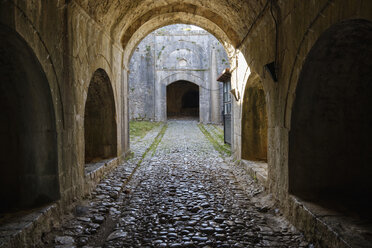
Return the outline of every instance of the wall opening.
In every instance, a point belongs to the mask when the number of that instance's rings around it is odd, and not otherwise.
[[[309,53],[306,59],[302,69],[296,91],[296,97],[292,111],[291,128],[289,136],[289,192],[303,198],[339,210],[350,210],[358,214],[371,216],[370,211],[371,205],[369,197],[372,193],[372,168],[370,164],[372,160],[372,60],[372,23],[361,20],[351,20],[334,25],[322,34]]]
[[[257,75],[252,75],[248,80],[245,90],[244,94],[242,116],[242,146],[241,155],[242,159],[248,160],[259,161],[267,161],[267,153],[268,125],[266,104],[265,95],[264,89],[262,87],[262,83]]]
[[[199,119],[199,86],[193,83],[186,81],[181,80],[170,84],[167,87],[167,119],[174,118],[190,118]]]
[[[11,29],[0,25],[0,105],[1,109],[0,124],[0,212],[11,212],[43,205],[59,199],[58,164],[57,131],[53,102],[47,78],[36,56],[23,38]]]
[[[97,69],[93,75],[89,86],[85,108],[84,125],[85,149],[85,164],[94,163],[105,159],[112,158],[117,156],[117,129],[115,104],[113,91],[109,77],[103,69]]]
[[[185,107],[181,114],[180,110],[170,109],[169,116],[175,116],[190,115],[199,116],[202,123],[221,123],[221,111],[222,103],[220,97],[222,90],[216,82],[217,76],[227,67],[229,67],[229,60],[223,45],[212,34],[201,28],[193,25],[185,24],[174,24],[161,27],[151,32],[139,42],[131,55],[129,62],[128,94],[129,104],[129,119],[135,121],[144,120],[167,121],[167,92],[166,87],[171,83],[182,80],[195,83],[200,86],[200,90],[196,90],[184,99],[193,99],[197,100],[201,99],[201,105],[198,113],[198,108],[194,107]]]

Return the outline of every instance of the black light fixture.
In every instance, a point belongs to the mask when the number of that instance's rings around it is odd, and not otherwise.
[[[234,97],[236,101],[239,101],[240,98],[239,91],[235,90],[237,89],[234,89],[230,90],[230,92]]]
[[[264,66],[264,67],[266,70],[267,71],[271,74],[270,75],[272,78],[274,82],[278,82],[277,75],[276,76],[275,62],[270,62],[272,63],[269,63],[265,65]]]

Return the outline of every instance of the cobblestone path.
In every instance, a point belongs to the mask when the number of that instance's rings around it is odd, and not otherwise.
[[[225,161],[199,129],[196,121],[171,121],[168,125],[152,131],[132,147],[135,152],[134,158],[120,166],[98,185],[97,189],[85,205],[78,207],[73,216],[45,238],[45,245],[51,247],[201,247],[312,247],[303,238],[281,215],[277,209],[265,206],[260,199],[266,197],[261,187],[248,177],[244,177],[244,188],[234,176],[240,174],[239,170]],[[129,172],[140,164],[132,176]]]

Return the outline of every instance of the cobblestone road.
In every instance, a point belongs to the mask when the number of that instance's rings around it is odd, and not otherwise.
[[[251,178],[243,176],[245,185],[241,185],[234,175],[241,174],[238,168],[225,161],[199,129],[196,121],[170,121],[167,126],[160,127],[148,133],[144,138],[133,145],[134,157],[118,168],[100,183],[90,199],[76,209],[75,214],[66,219],[64,224],[45,237],[44,242],[47,247],[198,247],[311,247],[295,229],[285,221],[277,209],[262,204],[265,195],[260,187]],[[137,166],[138,168],[133,175],[131,173]]]

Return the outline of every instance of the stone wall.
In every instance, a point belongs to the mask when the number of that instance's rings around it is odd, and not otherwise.
[[[232,149],[236,158],[241,158],[242,138],[242,118],[244,91],[252,73],[257,75],[265,93],[268,121],[268,182],[269,190],[279,200],[287,216],[302,229],[307,231],[313,238],[317,233],[304,214],[304,208],[293,203],[289,189],[290,175],[289,171],[290,133],[292,129],[292,110],[297,96],[297,86],[308,54],[321,35],[331,27],[346,20],[361,19],[372,22],[372,0],[323,0],[315,1],[281,0],[273,1],[207,0],[203,1],[191,0],[186,2],[178,0],[158,1],[147,0],[129,1],[108,0],[104,1],[87,1],[83,0],[63,1],[41,1],[9,0],[0,2],[0,27],[2,33],[14,34],[36,59],[45,76],[50,92],[49,100],[54,111],[56,165],[59,189],[57,204],[63,209],[84,194],[84,116],[89,84],[95,71],[102,68],[109,77],[113,93],[116,112],[115,117],[117,129],[117,157],[122,157],[129,149],[128,124],[129,117],[127,92],[130,92],[128,80],[129,76],[129,59],[140,41],[157,28],[176,23],[186,23],[198,25],[214,35],[226,50],[231,64],[232,86],[237,92],[238,100],[233,102],[233,138]],[[187,80],[202,86],[210,78],[210,74],[193,69],[193,74],[182,72],[176,68],[164,69],[162,56],[170,56],[172,51],[165,48],[157,60],[157,54],[163,48],[150,46],[150,53],[153,59],[147,62],[145,57],[140,61],[143,67],[153,64],[156,81],[150,83],[151,74],[143,75],[144,86],[154,84],[154,94],[150,91],[143,95],[155,100],[164,93],[165,87],[156,89],[155,85],[166,85],[178,80]],[[156,119],[163,121],[165,114],[164,104],[154,104],[155,108],[148,113]],[[263,66],[276,60],[278,81],[274,82]],[[148,39],[157,39],[172,43],[163,35],[150,35]],[[8,55],[3,46],[0,51],[4,62]],[[206,107],[210,101],[206,94],[201,100]],[[138,56],[147,52],[146,47],[140,47]],[[20,64],[20,68],[33,62],[25,60]],[[368,117],[371,108],[366,108]],[[205,121],[210,121],[210,111],[209,114]],[[13,72],[5,76],[16,76]],[[150,104],[144,108],[151,109]],[[6,106],[2,106],[4,114]],[[2,99],[2,103],[9,101]],[[178,65],[185,64],[181,61]],[[22,155],[13,151],[17,155]]]
[[[66,10],[63,2],[56,2],[41,3],[41,1],[35,1],[31,3],[27,1],[1,1],[0,6],[1,51],[2,61],[13,68],[13,72],[2,66],[2,89],[11,81],[13,85],[7,91],[7,96],[2,98],[2,114],[12,109],[15,122],[11,125],[13,130],[18,130],[19,144],[15,146],[7,145],[12,151],[1,146],[1,150],[13,155],[12,160],[2,164],[14,169],[16,174],[10,173],[8,178],[21,178],[17,187],[21,188],[22,193],[12,188],[7,188],[17,201],[22,200],[16,207],[32,207],[47,203],[51,200],[58,200],[64,196],[62,192],[65,188],[62,184],[64,177],[61,172],[64,164],[63,154],[73,152],[64,141],[66,137],[66,130],[68,126],[64,113],[65,105],[63,97],[66,77],[65,70],[64,49],[68,41],[64,34],[66,34]],[[13,53],[6,55],[6,51]],[[7,45],[7,36],[9,44]]]
[[[8,33],[14,32],[21,39],[25,41],[25,47],[31,50],[45,75],[52,104],[56,134],[56,148],[53,149],[56,154],[56,163],[55,167],[58,172],[57,186],[53,187],[59,191],[57,199],[63,209],[83,194],[85,185],[84,174],[84,116],[86,99],[89,85],[94,73],[98,69],[104,70],[110,79],[114,97],[116,110],[115,117],[117,129],[117,148],[115,156],[120,158],[129,150],[127,124],[124,105],[126,95],[121,72],[122,47],[112,40],[102,27],[89,16],[83,8],[73,2],[69,4],[62,1],[55,2],[33,1],[1,1],[0,6],[0,19],[1,31]],[[28,125],[33,122],[37,123],[37,115],[27,119],[25,114],[21,125]],[[31,63],[35,63],[24,58],[25,68],[31,68]],[[35,152],[30,156],[50,156]],[[17,48],[16,53],[22,48]],[[24,156],[23,152],[20,156]]]
[[[222,84],[216,81],[217,76],[226,68],[229,67],[227,55],[222,45],[210,34],[204,30],[193,26],[177,24],[161,28],[149,34],[138,46],[135,50],[130,61],[129,88],[129,110],[131,119],[144,119],[162,121],[167,119],[166,108],[166,86],[178,80],[184,80],[189,81],[198,85],[200,89],[200,120],[206,123],[210,122],[221,123]]]

